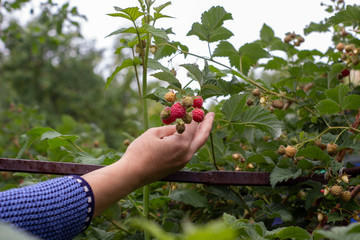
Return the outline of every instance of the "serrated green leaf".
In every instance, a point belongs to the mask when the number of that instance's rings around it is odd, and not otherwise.
[[[247,96],[246,94],[243,94],[239,95],[234,95],[232,96],[227,100],[223,103],[222,111],[226,118],[229,122],[240,120],[242,114],[245,109],[246,100]]]
[[[269,26],[264,23],[262,28],[260,32],[260,37],[263,42],[269,43],[273,40],[274,36],[274,32]]]
[[[160,80],[168,82],[172,88],[177,89],[181,89],[181,85],[178,79],[170,72],[158,72],[150,75],[152,76],[159,79]]]
[[[347,5],[345,9],[338,12],[333,16],[329,18],[329,23],[334,24],[339,24],[341,23],[345,25],[352,25],[355,29],[355,27],[359,26],[360,22],[360,6],[355,5],[351,6],[352,5]]]
[[[186,204],[190,205],[194,207],[206,207],[208,206],[208,202],[207,198],[196,191],[191,189],[177,189],[170,193],[169,198],[170,198],[176,201],[182,202]]]
[[[139,17],[144,15],[144,13],[140,12],[138,7],[131,7],[123,9],[117,7],[114,9],[118,11],[121,13],[107,14],[110,16],[118,17],[122,17],[126,19],[131,20],[133,22],[135,22]]]
[[[265,65],[264,63],[265,70],[278,70],[287,65],[287,61],[279,57],[275,57],[274,55],[273,59],[269,60]]]
[[[161,6],[155,7],[154,8],[155,12],[159,13],[160,12],[166,7],[172,4],[170,1],[168,2],[167,2],[163,4],[159,5]]]
[[[340,106],[337,103],[330,99],[324,99],[326,100],[321,100],[315,107],[317,110],[321,115],[326,114],[335,114],[340,112],[341,110]]]
[[[241,56],[246,56],[248,57],[255,62],[260,59],[262,58],[266,58],[270,57],[270,54],[265,50],[257,43],[247,43],[240,47],[239,52]]]
[[[326,90],[326,92],[325,92],[328,98],[332,100],[338,104],[341,108],[344,106],[344,101],[345,97],[349,91],[350,90],[348,86],[349,85],[341,84],[336,87],[335,88]]]
[[[122,70],[126,68],[131,66],[135,66],[141,64],[141,60],[139,58],[135,57],[134,59],[128,58],[123,60],[122,64],[120,66],[116,67],[115,71],[107,78],[107,82],[106,83],[105,88],[107,88],[113,80],[116,74]]]
[[[316,240],[327,238],[333,240],[355,240],[360,239],[360,223],[354,223],[347,226],[337,227],[333,227],[329,230],[315,230],[314,234],[313,235]]]
[[[291,226],[290,227],[278,228],[272,231],[267,232],[265,237],[267,238],[265,239],[284,239],[303,240],[312,239],[311,235],[304,229],[299,227]]]
[[[343,103],[344,104],[343,108],[344,110],[348,109],[353,110],[358,110],[360,107],[360,95],[351,94],[351,95],[346,96]]]
[[[304,34],[307,35],[313,32],[327,32],[329,31],[329,27],[332,25],[327,22],[325,23],[322,21],[319,22],[321,23],[317,23],[311,22],[309,26],[307,26],[304,30]]]
[[[278,203],[271,205],[269,208],[270,214],[269,212],[269,217],[272,218],[279,217],[284,221],[291,221],[293,218],[292,214],[289,212],[285,206],[279,203]]]
[[[215,42],[220,40],[224,40],[229,38],[234,35],[232,32],[222,26],[223,22],[232,18],[231,14],[226,12],[223,7],[218,6],[216,7],[212,7],[210,10],[203,13],[201,19],[201,24],[197,22],[193,24],[191,30],[187,34],[187,36],[196,35],[200,40],[210,42]]]
[[[203,82],[203,78],[202,73],[199,68],[197,64],[181,64],[183,65],[179,65],[181,66],[188,70],[195,78],[199,83],[200,85],[201,86]]]
[[[319,148],[315,146],[308,146],[310,147],[302,148],[297,152],[296,156],[299,157],[303,157],[314,160],[326,161],[330,161],[331,159],[331,157]]]
[[[270,135],[270,136],[275,138],[280,136],[281,134],[281,125],[279,121],[276,116],[272,114],[267,110],[259,106],[255,106],[247,109],[244,112],[241,116],[240,122],[235,123],[238,124],[244,125],[247,127],[254,127]]]
[[[302,172],[302,170],[300,169],[292,169],[275,167],[272,171],[270,175],[270,182],[272,187],[274,188],[276,184],[281,182],[286,181],[290,179],[295,179],[300,176],[301,176]]]
[[[150,58],[149,57],[147,64],[148,62],[148,67],[151,69],[156,70],[169,71],[168,68],[167,68],[164,66],[158,61],[154,59]]]
[[[37,127],[32,129],[25,134],[22,135],[20,141],[21,148],[19,152],[16,157],[16,158],[20,158],[24,152],[36,139],[40,138],[43,133],[50,131],[56,131],[48,127]]]
[[[138,30],[142,33],[150,33],[154,36],[167,40],[169,39],[165,30],[157,28],[154,27],[148,24],[145,24]]]
[[[227,13],[223,7],[219,6],[214,6],[209,9],[209,10],[204,12],[201,17],[201,21],[204,26],[209,30],[212,30],[218,28],[223,25],[223,23],[224,21],[233,19],[231,13]]]
[[[136,34],[137,32],[135,28],[134,27],[131,27],[127,28],[122,28],[111,33],[105,37],[105,38],[115,35],[123,33],[131,33]]]
[[[129,222],[130,224],[146,230],[147,231],[158,240],[175,240],[176,238],[170,234],[166,232],[159,226],[155,223],[148,220],[144,218],[133,218],[129,220]]]

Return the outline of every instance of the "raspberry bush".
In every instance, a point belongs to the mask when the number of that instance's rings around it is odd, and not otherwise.
[[[113,32],[109,36],[119,35],[121,39],[116,54],[121,55],[124,49],[130,49],[132,56],[125,58],[107,79],[106,88],[110,85],[116,74],[127,68],[132,68],[136,72],[134,80],[137,84],[144,129],[149,128],[149,119],[156,119],[157,126],[174,123],[179,134],[186,130],[186,125],[192,121],[201,122],[206,111],[214,111],[216,115],[213,130],[206,145],[195,154],[185,170],[198,171],[268,172],[270,176],[270,186],[211,186],[195,184],[155,183],[131,194],[128,198],[122,201],[122,209],[117,209],[124,227],[112,220],[113,215],[107,220],[117,226],[116,231],[100,221],[98,226],[125,239],[143,239],[143,229],[147,240],[152,235],[158,239],[208,239],[210,235],[215,239],[340,239],[344,236],[359,237],[359,224],[351,223],[359,221],[360,205],[360,176],[346,174],[346,168],[353,167],[360,151],[360,87],[359,66],[360,42],[358,35],[360,23],[360,7],[356,5],[346,5],[344,1],[336,0],[324,2],[325,10],[333,15],[319,23],[311,22],[301,34],[290,31],[284,36],[277,36],[271,27],[264,24],[260,30],[260,38],[240,46],[232,44],[229,40],[239,38],[224,26],[224,22],[232,20],[232,14],[220,6],[215,6],[202,13],[200,22],[195,22],[187,34],[196,37],[209,47],[209,56],[201,56],[175,39],[172,30],[161,28],[161,21],[169,17],[164,12],[171,2],[158,5],[155,1],[139,0],[139,6],[122,9],[118,7],[108,16],[120,18],[122,25],[126,20],[129,25]],[[304,49],[302,44],[307,36],[318,32],[327,32],[332,35],[332,42],[325,53],[315,49]],[[322,175],[325,183],[308,181],[288,186],[281,185],[284,181],[316,175]],[[164,65],[181,55],[185,58],[184,63],[170,68]],[[150,81],[158,81],[162,85],[150,92],[147,88]],[[147,109],[149,101],[157,103],[160,110]],[[175,68],[187,71],[186,77],[180,79]],[[43,139],[49,139],[41,135],[47,133],[43,130],[32,133]],[[73,138],[60,135],[65,141],[73,143]],[[138,215],[146,216],[150,221],[133,217]],[[199,223],[201,227],[183,222]],[[27,148],[28,140],[22,150]]]
[[[342,225],[358,219],[359,206],[357,202],[358,180],[356,176],[343,176],[343,169],[353,165],[347,160],[349,155],[357,156],[359,147],[360,104],[358,70],[360,43],[357,37],[360,8],[356,6],[346,6],[343,1],[331,1],[326,6],[333,16],[319,23],[310,23],[301,34],[290,31],[283,37],[277,37],[271,27],[265,24],[260,31],[260,39],[241,46],[235,46],[227,40],[235,37],[230,30],[224,27],[224,22],[232,20],[232,15],[220,6],[213,7],[201,15],[201,22],[195,22],[187,35],[196,37],[205,44],[216,44],[215,50],[209,52],[209,56],[199,56],[180,43],[169,39],[170,29],[153,28],[146,24],[153,23],[163,14],[159,13],[170,3],[156,7],[153,16],[136,8],[119,10],[131,16],[144,16],[140,37],[127,41],[134,47],[140,45],[155,45],[158,49],[151,59],[142,59],[153,72],[150,76],[169,83],[144,97],[166,105],[163,111],[171,107],[170,115],[161,114],[164,124],[170,124],[191,111],[193,121],[201,122],[204,116],[203,101],[212,99],[218,103],[206,105],[207,110],[216,111],[216,121],[208,144],[196,154],[188,166],[187,170],[248,171],[269,171],[271,187],[232,187],[222,188],[205,186],[171,190],[171,194],[189,191],[203,193],[201,199],[207,200],[202,209],[190,208],[189,213],[197,215],[191,219],[207,221],[226,212],[237,218],[250,219],[262,224],[267,229],[274,229],[292,225],[306,239],[312,238],[311,233],[321,234],[320,228]],[[310,33],[333,32],[333,45],[325,52],[303,49],[301,44]],[[203,61],[201,68],[197,63],[185,63],[177,66],[188,71],[187,79],[178,79],[173,70],[162,65],[162,60],[170,57],[170,61],[178,55],[192,56]],[[318,182],[308,182],[288,187],[277,186],[284,181],[314,174],[323,174],[328,181],[325,185]],[[194,207],[200,207],[194,202],[190,202],[184,197],[175,200]],[[154,2],[140,2],[141,9],[148,9]],[[178,131],[183,132],[185,124],[181,119],[177,124]],[[190,82],[198,82],[194,90],[188,87]],[[204,217],[205,209],[212,212],[211,217]],[[283,52],[283,57],[274,55],[275,51]],[[260,72],[272,71],[271,74],[254,74]],[[139,40],[148,35],[144,44]],[[229,215],[222,215],[228,220]],[[184,87],[181,83],[188,82]],[[274,234],[271,239],[279,236]]]

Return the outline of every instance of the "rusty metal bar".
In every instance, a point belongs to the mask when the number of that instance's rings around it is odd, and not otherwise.
[[[179,171],[160,180],[162,181],[177,182],[197,183],[213,185],[227,185],[250,186],[270,186],[269,172],[252,172],[218,171],[197,172],[185,171]],[[21,172],[44,174],[67,175],[82,175],[100,168],[105,167],[102,165],[94,165],[73,163],[55,162],[22,159],[0,158],[0,171]],[[324,183],[328,182],[324,178],[322,174],[318,174],[308,177],[301,177],[277,184],[280,185],[291,185],[309,180],[312,180]],[[344,171],[352,175],[356,175],[360,174],[360,167],[347,169]]]

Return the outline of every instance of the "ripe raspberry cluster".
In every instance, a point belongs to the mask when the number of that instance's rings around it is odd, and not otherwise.
[[[202,122],[204,118],[204,111],[202,108],[203,104],[203,100],[201,96],[187,96],[183,97],[180,101],[177,101],[177,97],[175,91],[170,91],[165,94],[164,98],[167,102],[172,103],[172,107],[165,107],[163,111],[160,114],[163,123],[167,125],[177,122],[176,129],[179,134],[183,133],[185,130],[185,124],[190,124],[193,120],[196,122]]]

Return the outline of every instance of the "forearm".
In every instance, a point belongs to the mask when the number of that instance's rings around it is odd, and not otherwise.
[[[107,166],[91,172],[82,176],[89,184],[91,186],[94,196],[95,200],[95,206],[94,217],[99,215],[105,210],[112,205],[121,199],[125,197],[130,193],[140,187],[144,184],[140,175],[136,174],[132,168],[127,164],[124,157],[117,162],[109,166]]]

